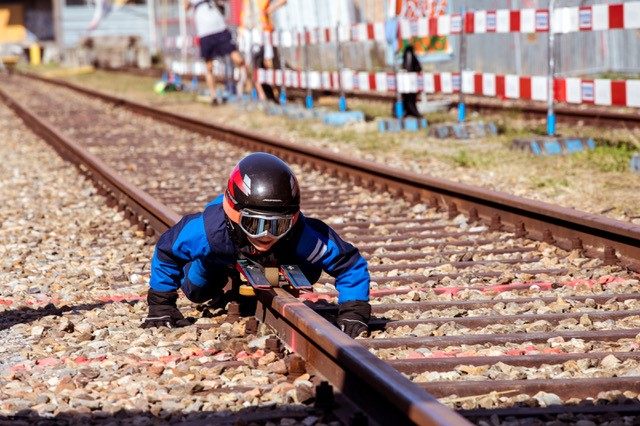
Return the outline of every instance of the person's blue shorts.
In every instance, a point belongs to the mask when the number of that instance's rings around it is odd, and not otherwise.
[[[207,61],[216,58],[225,56],[238,49],[233,41],[231,33],[226,29],[223,31],[205,36],[200,39],[200,51],[202,59]]]

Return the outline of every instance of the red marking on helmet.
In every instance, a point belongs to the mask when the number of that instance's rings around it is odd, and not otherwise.
[[[250,190],[245,183],[241,172],[238,165],[233,170],[230,176],[228,188],[229,187],[230,194],[235,197],[235,191],[233,185],[234,184],[246,195],[250,195]]]

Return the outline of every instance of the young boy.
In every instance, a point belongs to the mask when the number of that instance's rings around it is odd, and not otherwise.
[[[339,307],[337,323],[344,332],[353,337],[366,333],[371,310],[368,302],[370,278],[366,261],[355,247],[341,239],[333,229],[320,220],[305,216],[300,210],[300,194],[297,179],[287,164],[277,157],[266,153],[253,153],[242,159],[233,169],[225,192],[207,205],[203,212],[184,216],[181,221],[161,236],[152,259],[150,287],[148,294],[149,314],[142,324],[142,328],[162,326],[184,326],[190,324],[176,307],[177,289],[181,288],[188,299],[196,303],[203,303],[219,297],[238,259],[243,257],[265,266],[288,264],[298,264],[310,283],[316,282],[323,270],[335,278]]]
[[[206,83],[210,92],[212,103],[222,103],[222,99],[217,98],[215,79],[213,72],[213,60],[217,58],[229,55],[235,66],[244,70],[244,75],[248,76],[248,71],[241,55],[232,39],[232,36],[226,25],[223,14],[216,3],[212,0],[183,0],[185,9],[188,10],[193,9],[196,31],[200,41],[200,50],[201,58],[205,61],[206,69],[205,77]]]

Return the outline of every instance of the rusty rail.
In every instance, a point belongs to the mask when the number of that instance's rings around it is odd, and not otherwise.
[[[441,404],[436,399],[381,360],[368,352],[366,348],[347,337],[326,320],[294,297],[279,289],[260,293],[258,316],[277,330],[282,339],[291,349],[300,354],[310,363],[312,367],[324,376],[377,424],[465,425],[469,423],[463,418]],[[0,98],[31,128],[41,137],[53,146],[61,156],[77,166],[82,172],[95,182],[100,191],[115,199],[118,205],[128,213],[129,219],[142,225],[146,229],[159,234],[176,223],[180,218],[178,214],[136,187],[120,176],[109,166],[63,135],[60,130],[41,120],[0,87]]]
[[[83,87],[69,82],[27,74],[29,78],[68,88],[170,124],[240,146],[250,150],[261,150],[279,155],[288,161],[309,165],[320,170],[383,190],[387,190],[411,200],[427,202],[430,206],[448,210],[453,217],[460,211],[466,212],[472,222],[483,221],[494,231],[505,230],[513,232],[518,236],[546,242],[567,250],[584,250],[588,256],[603,258],[606,264],[618,264],[640,273],[640,226],[589,213],[574,210],[498,192],[446,180],[417,175],[368,161],[348,158],[319,149],[302,146],[294,143],[223,125],[196,119],[180,114],[166,111]]]

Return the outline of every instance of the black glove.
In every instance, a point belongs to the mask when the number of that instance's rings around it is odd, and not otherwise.
[[[141,324],[141,328],[162,327],[167,327],[171,328],[191,325],[191,321],[185,318],[176,306],[177,297],[178,297],[177,291],[161,292],[149,289],[147,299],[149,310],[148,316]]]
[[[371,313],[371,306],[368,302],[362,301],[351,301],[340,304],[336,321],[340,329],[346,334],[353,338],[357,337],[368,332],[368,323]]]

